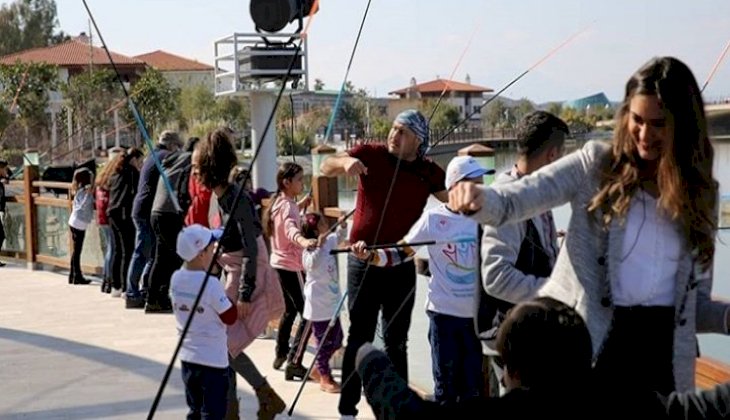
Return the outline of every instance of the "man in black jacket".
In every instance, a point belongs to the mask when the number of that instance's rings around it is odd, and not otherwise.
[[[499,330],[497,343],[505,368],[504,380],[507,391],[503,397],[484,397],[448,404],[440,404],[420,398],[396,372],[386,355],[369,344],[363,345],[358,352],[356,364],[364,385],[366,398],[379,420],[410,419],[483,418],[492,420],[553,418],[568,419],[614,419],[621,418],[654,419],[719,419],[730,418],[730,384],[723,384],[711,390],[694,393],[673,393],[668,396],[639,389],[631,389],[629,379],[624,389],[609,389],[591,380],[592,347],[589,333],[582,318],[575,310],[552,298],[540,298],[518,304],[507,315]]]
[[[157,145],[146,158],[140,171],[139,182],[132,210],[132,219],[136,228],[135,247],[127,277],[126,308],[145,308],[145,298],[144,293],[149,292],[151,298],[146,302],[153,305],[168,302],[167,291],[169,284],[169,278],[161,283],[151,277],[152,267],[155,258],[156,236],[151,223],[151,212],[160,174],[155,160],[164,161],[167,156],[182,147],[182,141],[177,133],[172,131],[165,131],[160,135]]]

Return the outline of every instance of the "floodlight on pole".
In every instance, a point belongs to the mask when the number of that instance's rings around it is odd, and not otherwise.
[[[250,13],[255,25],[257,32],[264,31],[264,32],[273,33],[280,31],[290,23],[299,20],[299,28],[296,32],[301,31],[303,18],[309,15],[315,2],[314,0],[251,0],[250,5]],[[314,14],[318,11],[314,9]]]

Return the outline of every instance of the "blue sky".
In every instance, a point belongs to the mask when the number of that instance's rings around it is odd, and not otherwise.
[[[730,39],[730,0],[449,0],[373,0],[349,78],[354,84],[380,96],[407,85],[411,77],[424,81],[451,74],[472,33],[478,31],[454,78],[462,81],[468,73],[473,83],[499,89],[573,34],[586,27],[591,28],[504,93],[511,98],[527,97],[538,102],[576,98],[603,91],[613,100],[621,99],[624,83],[634,70],[654,55],[674,55],[687,63],[693,70],[700,84],[704,82],[717,58]],[[250,32],[253,28],[246,0],[87,0],[110,50],[130,55],[161,49],[213,64],[213,40],[237,32]],[[367,0],[321,0],[321,10],[314,18],[310,32],[310,79],[322,78],[328,88],[339,89]],[[81,0],[57,0],[60,28],[72,34],[88,30],[88,18]],[[705,92],[706,97],[730,96],[730,57],[727,57]]]

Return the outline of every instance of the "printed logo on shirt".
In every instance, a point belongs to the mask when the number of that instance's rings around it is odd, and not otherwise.
[[[476,267],[476,252],[478,251],[475,239],[467,242],[462,242],[450,243],[443,246],[442,253],[447,258],[447,264],[445,268],[445,275],[451,282],[464,285],[471,284],[475,281]]]
[[[185,304],[177,305],[176,303],[173,308],[181,312],[190,312],[190,307],[189,307]],[[196,309],[197,313],[201,314],[205,312],[205,309],[201,306],[199,305]]]

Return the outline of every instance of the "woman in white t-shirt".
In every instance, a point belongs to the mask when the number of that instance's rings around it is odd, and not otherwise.
[[[332,326],[328,333],[329,322],[336,312],[341,296],[339,288],[339,277],[336,257],[329,252],[345,240],[346,224],[341,217],[336,232],[332,233],[324,217],[318,213],[308,213],[303,218],[301,225],[301,232],[305,239],[317,239],[317,248],[303,250],[302,263],[306,273],[306,282],[304,286],[304,292],[305,300],[303,312],[303,317],[312,324],[313,332],[320,348],[315,361],[317,374],[313,368],[313,378],[319,377],[321,391],[333,393],[340,393],[340,385],[334,381],[329,364],[330,359],[335,352],[342,347],[343,335],[342,329],[338,318],[334,319]]]

